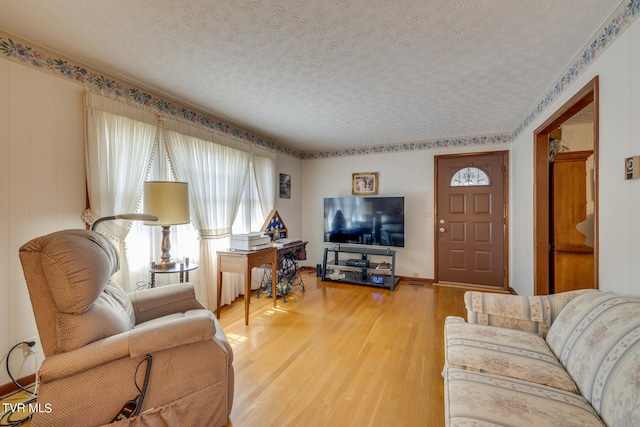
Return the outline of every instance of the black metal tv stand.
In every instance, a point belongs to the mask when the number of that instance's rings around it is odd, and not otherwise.
[[[338,244],[333,247],[325,247],[322,266],[322,281],[329,280],[355,284],[386,288],[393,291],[400,279],[395,277],[395,261],[396,251],[388,248],[377,248],[349,246]],[[339,255],[347,253],[348,258]],[[384,260],[380,263],[379,258]]]

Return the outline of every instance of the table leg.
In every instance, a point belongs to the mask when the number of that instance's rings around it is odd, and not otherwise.
[[[221,311],[220,309],[221,305],[222,287],[222,276],[223,276],[222,272],[220,268],[221,262],[220,256],[218,256],[217,259],[218,270],[217,274],[218,278],[217,289],[217,305],[216,316],[219,320]]]
[[[277,266],[278,262],[277,261],[277,251],[274,251],[273,259],[271,263],[272,269],[272,288],[273,306],[276,307],[277,303],[277,281],[278,283]]]
[[[244,293],[245,307],[245,325],[249,325],[249,308],[251,296],[251,291],[250,287],[251,281],[251,269],[248,265],[247,270],[244,274],[244,287],[245,295]]]

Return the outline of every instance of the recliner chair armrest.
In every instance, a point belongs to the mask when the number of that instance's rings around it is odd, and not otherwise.
[[[129,332],[125,332],[96,341],[72,351],[60,353],[45,357],[38,371],[38,375],[43,382],[49,382],[81,372],[110,362],[125,357],[129,357]]]
[[[467,310],[467,322],[472,323],[503,327],[537,333],[543,337],[545,337],[554,320],[567,303],[577,296],[585,292],[590,292],[595,290],[577,290],[551,295],[529,296],[510,295],[473,291],[466,292],[464,297]]]
[[[43,381],[50,382],[65,377],[78,374],[86,370],[123,358],[135,358],[139,356],[184,345],[212,339],[216,333],[213,313],[203,309],[179,319],[174,319],[155,323],[99,340],[80,348],[69,352],[56,354],[45,358],[38,372]],[[225,348],[224,343],[217,343],[221,348]]]
[[[178,319],[174,319],[163,322],[152,323],[130,331],[129,344],[129,353],[132,358],[162,350],[168,349],[182,345],[208,340],[212,338],[216,333],[216,329],[214,321],[215,317],[213,313],[208,310],[203,309],[192,312],[187,312],[185,317]]]
[[[202,309],[206,308],[196,299],[193,283],[180,283],[142,290],[128,294],[132,304],[137,324],[163,316],[195,309]]]

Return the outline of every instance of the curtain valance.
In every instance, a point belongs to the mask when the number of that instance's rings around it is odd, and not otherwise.
[[[150,124],[155,125],[162,121],[164,129],[243,151],[274,160],[276,159],[276,150],[269,149],[235,136],[220,131],[207,128],[198,123],[194,123],[178,117],[160,115],[149,107],[146,108],[142,105],[128,103],[91,90],[85,89],[85,108],[90,108]]]
[[[171,117],[164,117],[164,129],[188,136],[246,152],[250,152],[260,156],[276,160],[276,155],[275,151],[258,146],[242,139],[222,132],[205,128],[197,124],[184,121]]]
[[[89,90],[85,90],[84,105],[86,109],[90,108],[91,109],[129,118],[129,119],[139,121],[156,126],[158,122],[158,115],[151,111],[146,110],[137,105],[133,106],[127,103],[121,101]]]

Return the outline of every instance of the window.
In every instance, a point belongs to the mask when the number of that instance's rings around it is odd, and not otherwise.
[[[217,250],[228,248],[230,233],[244,233],[260,228],[268,212],[273,208],[275,199],[275,152],[254,146],[236,137],[219,132],[211,132],[191,124],[160,117],[153,113],[110,100],[93,93],[86,93],[85,104],[88,112],[87,127],[90,131],[86,142],[89,152],[87,174],[89,197],[97,213],[92,215],[89,209],[82,216],[89,225],[101,214],[140,211],[144,208],[141,202],[142,186],[145,180],[178,180],[190,183],[190,195],[194,199],[190,205],[192,223],[171,227],[171,255],[175,261],[188,257],[200,267],[191,277],[199,299],[208,307],[215,307],[217,296],[215,291],[215,254]],[[159,258],[159,226],[145,226],[141,221],[133,221],[124,227],[110,224],[113,231],[107,232],[118,245],[121,267],[117,280],[128,293],[145,285],[149,277],[149,265]],[[224,286],[223,303],[228,304],[244,291],[244,280],[232,280],[234,286]],[[101,227],[106,234],[108,224]]]
[[[475,167],[467,167],[457,171],[451,179],[450,186],[454,187],[461,186],[486,186],[490,185],[490,179],[487,173],[480,169]]]

